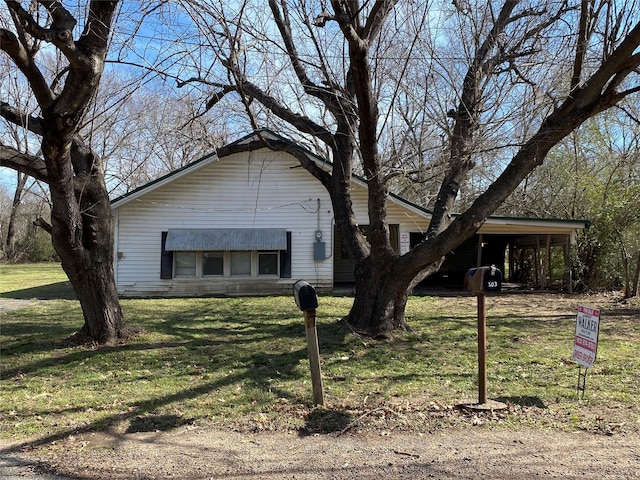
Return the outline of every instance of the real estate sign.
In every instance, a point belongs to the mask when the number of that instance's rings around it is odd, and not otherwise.
[[[588,368],[592,367],[595,361],[597,349],[599,329],[600,310],[580,305],[579,305],[577,314],[576,327],[572,360]]]

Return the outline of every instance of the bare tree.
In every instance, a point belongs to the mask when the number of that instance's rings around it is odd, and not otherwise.
[[[100,88],[91,106],[91,111],[81,126],[81,133],[96,155],[102,159],[110,197],[125,193],[162,175],[179,168],[199,157],[214,151],[217,146],[225,143],[224,129],[213,125],[216,120],[209,117],[197,117],[197,112],[192,99],[187,95],[177,95],[162,82],[150,77],[144,68],[116,65],[103,75]]]
[[[334,162],[331,174],[318,169],[302,150],[274,142],[261,142],[272,149],[286,149],[325,186],[332,200],[336,225],[355,264],[356,296],[347,320],[358,330],[375,335],[385,335],[395,328],[404,328],[408,289],[439,268],[445,255],[471,236],[560,140],[590,118],[640,90],[638,79],[640,32],[637,4],[585,1],[576,9],[568,2],[479,2],[460,9],[460,2],[413,2],[408,4],[387,0],[368,2],[336,0],[317,3],[269,0],[269,15],[262,2],[186,1],[182,2],[212,49],[200,58],[213,58],[210,64],[195,65],[179,85],[196,85],[208,92],[205,109],[229,105],[234,98],[244,106],[253,127],[268,126],[290,134]],[[401,256],[392,249],[386,215],[386,202],[390,181],[422,171],[408,166],[407,158],[413,158],[417,166],[440,166],[440,185],[433,195],[433,217],[423,240],[409,252]],[[351,173],[362,173],[368,184],[369,229],[366,237],[358,227],[349,197]],[[474,167],[491,153],[501,161],[485,171],[492,174],[475,187],[480,194],[467,199],[468,208],[453,216],[461,190]],[[402,99],[421,99],[421,108],[411,108]]]
[[[7,222],[6,239],[4,247],[5,253],[5,258],[13,262],[16,258],[16,252],[15,250],[17,237],[16,232],[16,222],[22,198],[25,192],[25,191],[29,177],[27,175],[16,171],[16,185],[11,205],[9,217]]]
[[[41,226],[50,231],[56,252],[80,302],[84,317],[83,333],[96,342],[108,344],[127,337],[132,331],[125,323],[116,290],[113,272],[113,234],[110,204],[105,183],[102,162],[79,135],[81,124],[100,82],[118,1],[89,1],[74,14],[57,1],[20,2],[7,0],[0,33],[0,48],[25,78],[39,107],[37,114],[31,116],[19,105],[11,105],[3,100],[0,106],[0,115],[8,121],[27,129],[41,138],[41,156],[32,155],[8,145],[0,144],[0,164],[25,173],[49,186],[52,205],[51,224],[41,221]],[[54,71],[48,70],[40,52],[43,43],[54,49],[58,62]],[[85,23],[80,31],[77,27],[79,19]]]
[[[23,197],[30,191],[29,176],[16,170],[14,180],[11,184],[13,191],[12,201],[7,209],[8,213],[2,242],[5,260],[14,261],[18,259],[18,255],[16,249],[19,227],[17,223],[19,216]],[[22,147],[25,151],[29,151],[30,138],[26,130],[6,121],[0,117],[0,130],[5,138],[4,142],[8,145],[18,148]],[[24,95],[24,89],[22,83],[16,78],[9,74],[10,68],[3,57],[0,61],[0,70],[4,72],[0,81],[0,87],[6,96],[13,101]],[[30,111],[33,107],[31,104],[26,106]]]

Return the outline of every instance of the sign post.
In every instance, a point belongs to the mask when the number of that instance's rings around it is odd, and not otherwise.
[[[586,379],[588,368],[592,367],[596,358],[599,333],[600,310],[582,305],[578,305],[578,310],[576,318],[576,326],[573,351],[571,359],[578,364],[578,382],[577,391],[582,393],[583,398],[586,385]],[[586,367],[582,374],[582,366]]]

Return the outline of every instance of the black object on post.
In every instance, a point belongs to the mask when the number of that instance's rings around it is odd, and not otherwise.
[[[318,299],[316,293],[315,288],[307,282],[303,280],[298,280],[293,286],[294,298],[297,305],[302,311],[317,309],[318,305]]]
[[[503,276],[501,271],[494,266],[485,266],[469,269],[466,274],[464,281],[464,289],[473,293],[500,292],[502,288],[502,282]]]
[[[307,344],[311,372],[314,401],[316,405],[323,405],[323,389],[320,365],[319,349],[316,326],[316,309],[318,306],[318,299],[314,287],[304,280],[298,280],[293,286],[294,299],[297,305],[304,313]]]

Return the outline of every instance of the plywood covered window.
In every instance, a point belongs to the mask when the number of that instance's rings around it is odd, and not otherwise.
[[[258,252],[258,275],[278,275],[278,267],[279,263],[278,252]]]
[[[196,252],[174,252],[175,264],[175,273],[176,277],[185,276],[189,276],[196,277]]]
[[[230,270],[231,276],[236,276],[251,275],[251,264],[252,266],[251,257],[252,257],[251,252],[243,251],[239,252],[231,252],[231,268]]]
[[[203,258],[203,276],[224,276],[224,252],[203,252],[202,256]]]

